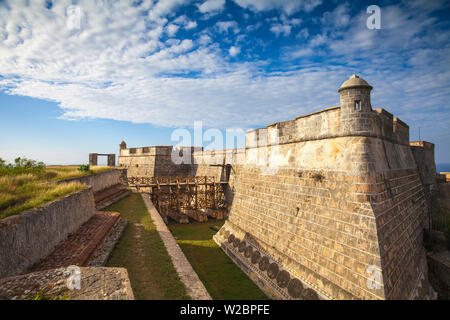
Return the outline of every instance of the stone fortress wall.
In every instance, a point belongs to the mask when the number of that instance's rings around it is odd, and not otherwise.
[[[383,109],[372,109],[370,101],[371,86],[358,76],[353,76],[339,88],[340,105],[291,120],[277,123],[247,132],[245,149],[210,151],[192,149],[191,164],[180,165],[170,164],[171,147],[153,147],[169,149],[162,155],[156,151],[145,156],[136,151],[134,156],[122,144],[119,164],[130,170],[127,175],[212,175],[220,179],[229,178],[227,196],[230,207],[230,217],[214,238],[235,263],[255,281],[269,296],[279,299],[402,299],[431,298],[433,292],[428,282],[425,250],[422,243],[422,229],[427,226],[428,206],[424,187],[416,160],[418,152],[413,153],[409,141],[409,126]],[[422,162],[430,166],[430,148],[423,150],[427,155]]]
[[[122,142],[120,148],[119,159],[118,161],[119,167],[126,167],[128,176],[184,176],[188,175],[191,169],[189,165],[173,163],[172,156],[180,154],[181,150],[187,151],[186,148],[180,149],[175,148],[172,146],[157,146],[134,148],[126,148],[125,142]],[[193,150],[196,148],[187,148]]]
[[[93,193],[95,193],[121,183],[121,178],[125,173],[121,170],[109,170],[84,176],[65,179],[61,180],[56,183],[60,184],[62,183],[77,182],[87,185],[91,187]]]
[[[91,218],[96,213],[94,199],[91,187],[53,201],[39,208],[8,217],[0,221],[0,278],[17,275],[27,271],[32,266],[50,253],[57,244],[66,239],[68,235],[76,231],[80,226]]]

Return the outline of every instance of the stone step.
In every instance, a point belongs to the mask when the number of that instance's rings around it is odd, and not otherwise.
[[[103,190],[94,194],[95,204],[98,211],[121,199],[127,195],[128,195],[129,192],[124,185],[116,185],[114,186],[109,188],[105,190]]]
[[[117,212],[97,212],[94,216],[81,226],[77,231],[55,247],[53,251],[45,258],[33,266],[29,271],[32,272],[70,266],[71,265],[85,266],[96,249],[100,244],[119,218],[120,214]]]
[[[108,198],[114,197],[116,195],[121,193],[126,190],[126,187],[120,184],[118,184],[108,188],[94,193],[94,198],[96,203],[99,203],[103,201]]]

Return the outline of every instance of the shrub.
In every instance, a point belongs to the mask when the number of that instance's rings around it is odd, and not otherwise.
[[[78,169],[78,171],[85,172],[93,173],[93,170],[90,169],[90,165],[81,165]]]
[[[17,175],[29,173],[42,173],[45,169],[45,164],[42,162],[25,158],[18,157],[14,160],[14,164],[9,164],[4,160],[0,158],[0,176],[11,175]]]

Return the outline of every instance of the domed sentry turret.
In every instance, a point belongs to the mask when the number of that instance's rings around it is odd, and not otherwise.
[[[368,135],[374,133],[373,123],[372,122],[373,114],[371,106],[370,95],[372,88],[365,80],[356,75],[352,75],[348,80],[344,82],[338,90],[340,97],[340,106],[341,108],[340,117],[342,128],[342,133],[352,135],[354,134],[359,135]]]
[[[120,149],[126,149],[127,147],[126,142],[124,141],[122,141],[119,146],[120,146]]]
[[[354,74],[349,79],[344,82],[338,90],[340,94],[340,99],[341,111],[350,113],[357,112],[367,112],[371,111],[370,93],[373,87],[368,84],[365,80]]]

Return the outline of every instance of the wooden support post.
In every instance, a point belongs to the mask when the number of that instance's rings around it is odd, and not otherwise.
[[[181,212],[180,203],[180,186],[178,181],[178,177],[176,183],[177,183],[176,188],[177,188],[176,191],[176,199],[177,203],[176,207],[178,212]]]
[[[212,188],[212,208],[215,209],[216,209],[216,197],[215,184],[213,181]]]
[[[198,208],[198,185],[196,181],[195,186],[195,210],[199,209]]]

